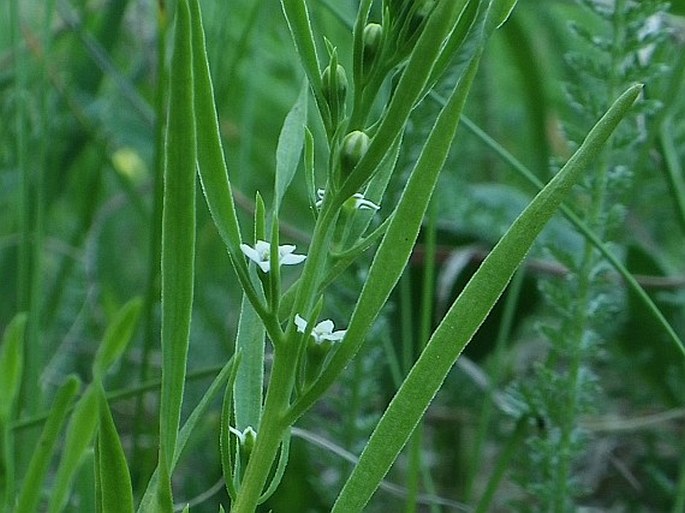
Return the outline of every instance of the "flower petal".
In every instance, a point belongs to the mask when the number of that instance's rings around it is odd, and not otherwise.
[[[306,259],[306,255],[296,254],[287,254],[282,256],[279,263],[282,265],[294,265],[300,263]]]
[[[240,244],[240,248],[243,253],[251,260],[258,263],[261,259],[258,252],[253,248],[246,244]]]
[[[319,335],[327,335],[331,333],[334,328],[334,324],[331,319],[327,319],[317,324],[313,331]]]
[[[297,327],[297,331],[301,333],[305,333],[307,328],[307,321],[304,319],[298,314],[297,313],[294,319],[294,322]]]
[[[331,341],[339,341],[343,339],[345,335],[347,330],[339,330],[322,336],[323,339]]]

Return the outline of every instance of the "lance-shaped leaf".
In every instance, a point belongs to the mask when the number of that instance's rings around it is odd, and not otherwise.
[[[397,457],[458,357],[486,317],[529,250],[538,234],[553,215],[566,195],[578,180],[588,163],[597,156],[603,145],[634,102],[642,89],[642,85],[635,85],[622,94],[590,132],[580,147],[563,168],[531,202],[516,220],[481,265],[447,313],[385,412],[334,506],[332,513],[355,513],[362,510]]]
[[[162,380],[160,406],[160,459],[163,465],[169,465],[174,454],[183,398],[194,283],[196,134],[194,105],[190,13],[188,0],[180,0],[178,4],[174,45],[169,84],[169,107],[165,149],[161,268],[161,308]]]
[[[70,375],[57,393],[37,445],[35,446],[26,475],[24,479],[14,513],[33,513],[37,510],[43,484],[54,450],[72,401],[80,386],[80,380],[74,375]]]
[[[96,446],[96,483],[101,487],[97,495],[100,499],[99,510],[103,513],[133,513],[134,508],[131,479],[124,451],[103,389],[99,384],[97,390],[99,421],[99,427]]]
[[[284,195],[294,176],[298,166],[302,152],[305,136],[305,127],[307,116],[308,86],[305,82],[295,103],[287,115],[280,133],[276,153],[276,165],[274,211],[278,212]]]

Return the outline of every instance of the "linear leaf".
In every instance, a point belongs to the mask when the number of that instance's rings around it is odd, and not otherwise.
[[[100,508],[103,513],[133,513],[134,509],[131,478],[122,445],[102,386],[98,383],[97,388],[99,427],[97,441],[96,471],[98,475],[100,486]]]
[[[276,165],[274,211],[278,212],[284,195],[294,176],[300,160],[304,143],[306,122],[307,118],[308,84],[305,82],[295,103],[287,115],[280,133],[276,153]]]
[[[95,356],[92,373],[94,380],[101,379],[111,366],[118,360],[128,344],[135,330],[142,306],[142,298],[134,298],[121,307],[107,328],[104,335],[103,340]]]
[[[180,0],[177,7],[176,29],[169,85],[169,106],[165,150],[161,269],[162,312],[161,331],[162,357],[162,380],[160,406],[160,459],[163,465],[168,465],[173,457],[179,425],[183,397],[193,295],[194,266],[195,224],[196,137],[194,108],[190,12],[187,0]]]
[[[243,296],[236,340],[236,350],[241,352],[241,363],[237,370],[237,375],[234,387],[235,428],[241,431],[250,426],[257,430],[261,419],[264,372],[264,361],[265,329],[260,319],[245,296]]]
[[[92,443],[97,428],[98,414],[98,401],[95,387],[90,385],[76,403],[67,428],[63,454],[57,472],[49,504],[49,513],[60,513],[66,505],[71,489],[71,484],[87,450]]]
[[[16,508],[13,513],[33,513],[37,510],[43,484],[58,438],[60,434],[72,400],[78,391],[81,381],[74,375],[70,375],[57,393],[37,445],[34,449],[25,478],[22,484]]]
[[[214,379],[193,411],[189,416],[179,433],[173,458],[170,467],[170,473],[174,470],[191,434],[200,421],[205,418],[205,415],[211,403],[226,383],[233,383],[235,376],[237,367],[240,361],[240,357],[237,353],[226,363]],[[160,511],[156,503],[159,491],[160,480],[159,475],[160,467],[158,465],[153,474],[137,510],[141,513]]]
[[[24,312],[15,316],[5,330],[0,348],[0,389],[2,392],[2,397],[0,397],[0,426],[8,422],[14,401],[19,391],[22,377],[24,346],[24,337],[27,321],[27,316]]]
[[[556,211],[564,197],[578,180],[590,160],[595,158],[610,135],[634,102],[642,89],[642,85],[635,85],[622,94],[590,132],[581,146],[562,169],[530,203],[491,252],[454,303],[436,330],[419,358],[388,407],[362,454],[359,463],[352,472],[333,508],[332,513],[354,513],[361,511],[376,489],[410,436],[456,360],[490,311],[530,248],[539,233]]]

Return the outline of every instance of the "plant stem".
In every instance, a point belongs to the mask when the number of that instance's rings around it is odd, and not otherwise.
[[[253,513],[257,506],[269,474],[288,426],[284,419],[284,415],[287,410],[294,383],[295,374],[293,370],[295,363],[296,353],[285,348],[276,347],[272,372],[265,401],[262,419],[259,428],[254,448],[247,465],[238,496],[231,509],[231,513]]]

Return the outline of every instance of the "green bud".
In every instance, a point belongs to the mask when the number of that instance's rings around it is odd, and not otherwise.
[[[346,174],[350,173],[363,157],[367,151],[370,143],[370,139],[368,135],[362,131],[356,130],[346,135],[342,142],[340,150],[340,159],[342,172]]]
[[[341,104],[344,102],[348,86],[348,82],[344,68],[339,63],[336,67],[336,73],[332,74],[329,65],[325,68],[322,74],[322,81],[323,93],[325,97],[330,104],[336,101]]]
[[[363,43],[363,61],[365,69],[369,69],[380,52],[383,36],[383,28],[380,24],[374,23],[370,23],[365,26],[362,37]]]

